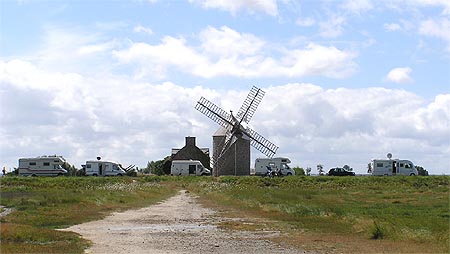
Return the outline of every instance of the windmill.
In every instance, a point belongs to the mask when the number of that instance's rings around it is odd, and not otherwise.
[[[214,175],[250,175],[250,145],[252,146],[268,157],[272,158],[277,151],[278,147],[274,144],[252,129],[247,126],[256,110],[263,97],[265,92],[257,87],[253,86],[244,102],[235,117],[232,111],[228,113],[213,103],[203,97],[200,98],[195,107],[199,111],[214,121],[221,126],[213,138],[213,159],[212,157]]]

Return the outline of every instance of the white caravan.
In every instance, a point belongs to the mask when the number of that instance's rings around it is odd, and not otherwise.
[[[203,166],[201,162],[197,160],[175,160],[173,161],[172,162],[171,171],[171,175],[179,176],[180,175],[186,176],[187,175],[191,175],[202,176],[211,175],[211,171]]]
[[[295,175],[295,171],[291,169],[287,164],[291,163],[290,159],[286,158],[257,158],[255,161],[255,175],[266,175],[269,166],[273,173],[274,172],[278,172],[280,176],[284,176]]]
[[[390,159],[373,159],[371,162],[372,175],[380,176],[385,175],[409,175],[413,176],[418,175],[418,171],[417,170],[412,162],[408,160]]]
[[[82,166],[85,171],[85,175],[90,176],[122,176],[126,174],[125,170],[124,170],[120,164],[114,162],[95,160],[97,161],[86,161],[86,164]]]
[[[54,156],[41,156],[34,158],[20,158],[19,161],[18,174],[22,176],[58,176],[66,174],[68,170],[62,169],[62,165],[67,161],[61,156],[52,155]]]

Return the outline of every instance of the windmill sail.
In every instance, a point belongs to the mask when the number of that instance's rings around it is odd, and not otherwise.
[[[274,157],[273,156],[276,152],[278,148],[277,146],[252,129],[247,127],[244,133],[250,138],[250,144],[255,148],[270,158]]]
[[[236,116],[237,120],[241,123],[243,120],[245,123],[249,123],[259,104],[264,96],[265,92],[255,86],[253,86],[247,97],[238,112]]]
[[[195,109],[196,109],[217,123],[221,126],[225,128],[227,128],[231,125],[233,125],[231,115],[213,103],[203,97],[201,97],[201,98],[197,103],[196,107],[195,105]]]

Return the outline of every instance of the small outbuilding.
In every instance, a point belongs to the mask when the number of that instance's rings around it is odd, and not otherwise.
[[[200,148],[196,146],[196,138],[194,137],[186,137],[185,140],[185,145],[182,149],[176,148],[172,148],[171,157],[171,161],[174,160],[197,160],[201,162],[206,168],[211,169],[210,162],[210,155],[209,148]]]

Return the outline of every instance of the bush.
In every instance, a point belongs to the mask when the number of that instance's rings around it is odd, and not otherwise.
[[[383,239],[384,237],[384,231],[382,227],[378,224],[375,221],[374,223],[374,227],[372,231],[371,239]]]
[[[297,167],[292,168],[297,176],[298,175],[304,176],[305,174],[305,170],[302,168],[297,166]]]

